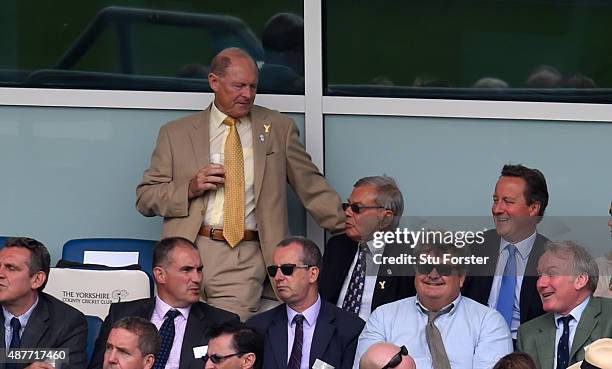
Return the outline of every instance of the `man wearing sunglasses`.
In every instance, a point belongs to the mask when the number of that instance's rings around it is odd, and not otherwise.
[[[489,257],[489,263],[482,265],[475,265],[470,268],[463,291],[464,295],[499,311],[505,319],[512,332],[513,339],[516,339],[519,325],[545,313],[536,290],[538,260],[545,250],[545,245],[549,240],[537,232],[537,225],[543,216],[548,203],[549,196],[545,177],[539,170],[526,167],[522,165],[505,165],[496,184],[493,196],[492,213],[496,229],[486,232],[484,244],[474,246],[472,251],[476,256]]]
[[[502,357],[512,351],[512,343],[509,329],[502,316],[497,311],[461,295],[460,290],[465,279],[466,267],[460,264],[444,264],[442,260],[453,260],[453,257],[467,257],[467,250],[447,243],[419,244],[415,250],[416,260],[429,262],[417,264],[415,280],[416,296],[407,298],[378,307],[371,315],[359,339],[356,358],[360,357],[374,343],[383,341],[406,346],[418,369],[489,369]],[[359,360],[355,359],[354,369],[358,369]]]
[[[346,219],[345,224],[346,233],[331,238],[326,245],[319,288],[322,298],[344,309],[358,314],[365,321],[372,311],[380,305],[415,295],[413,277],[396,275],[390,275],[389,271],[395,271],[395,266],[376,265],[373,261],[374,255],[381,254],[388,257],[391,253],[407,249],[392,244],[381,247],[374,247],[374,233],[378,231],[395,231],[399,224],[404,206],[402,193],[393,178],[385,176],[375,176],[360,178],[355,184],[347,203],[343,204]]]
[[[263,337],[253,329],[240,322],[230,322],[214,326],[215,327],[211,328],[208,335],[209,339],[207,353],[203,358],[204,362],[204,369],[262,369],[263,355]]]
[[[257,329],[265,336],[264,347],[264,359],[263,368],[268,369],[310,369],[317,362],[327,363],[337,369],[350,369],[353,361],[358,337],[365,323],[359,317],[322,300],[318,292],[318,282],[321,264],[321,254],[319,248],[312,241],[302,237],[291,237],[280,242],[274,252],[273,258],[274,264],[267,267],[268,274],[273,279],[279,298],[285,303],[273,309],[251,318],[247,324]]]
[[[385,342],[380,342],[371,346],[361,358],[360,361],[359,369],[389,369],[393,368],[400,369],[416,369],[416,365],[405,346],[398,347],[397,345]]]

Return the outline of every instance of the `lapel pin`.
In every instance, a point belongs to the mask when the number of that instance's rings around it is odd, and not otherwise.
[[[377,282],[379,283],[381,289],[385,289],[385,285],[386,281],[381,281]]]
[[[260,134],[259,137],[260,141],[263,143],[265,139],[264,134]]]
[[[264,127],[264,131],[267,135],[269,133],[271,126],[270,124],[265,124],[263,125]]]

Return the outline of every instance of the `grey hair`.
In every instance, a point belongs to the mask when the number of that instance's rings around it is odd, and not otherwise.
[[[393,220],[382,230],[387,231],[397,228],[404,211],[404,202],[402,194],[395,181],[392,177],[386,176],[374,176],[364,177],[360,179],[354,184],[354,188],[365,186],[371,186],[375,188],[377,192],[376,201],[375,199],[377,205],[393,212]]]
[[[565,240],[563,241],[552,241],[547,243],[546,251],[558,256],[570,254],[572,255],[572,275],[577,276],[583,274],[588,276],[588,281],[587,286],[593,293],[597,287],[599,276],[599,269],[594,259],[586,249],[581,245],[574,241]]]

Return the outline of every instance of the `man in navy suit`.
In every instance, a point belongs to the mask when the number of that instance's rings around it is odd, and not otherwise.
[[[511,330],[513,339],[516,339],[519,325],[543,314],[542,304],[536,289],[538,260],[544,252],[548,239],[537,232],[537,225],[543,216],[548,203],[549,197],[545,177],[539,170],[526,167],[522,165],[504,165],[493,194],[492,215],[497,229],[485,232],[485,244],[474,246],[471,251],[478,256],[490,257],[488,264],[471,266],[462,291],[463,295],[499,311],[505,318]]]
[[[267,267],[268,273],[273,280],[279,297],[284,303],[273,309],[251,318],[247,324],[259,330],[265,337],[263,367],[267,369],[309,369],[317,362],[326,363],[337,369],[350,369],[354,359],[358,336],[364,327],[364,321],[354,314],[343,310],[330,303],[321,300],[318,291],[318,282],[322,258],[319,248],[311,241],[302,237],[292,237],[281,241],[275,249],[273,257],[274,265]]]
[[[404,206],[402,193],[393,178],[385,176],[373,176],[359,179],[355,184],[347,203],[343,204],[346,218],[345,225],[346,233],[330,238],[326,245],[319,287],[321,296],[324,300],[344,309],[358,314],[362,319],[367,320],[371,312],[380,305],[415,295],[413,271],[411,267],[408,272],[400,273],[396,265],[381,265],[374,263],[374,255],[390,256],[394,253],[410,251],[409,249],[396,244],[390,244],[379,247],[374,244],[374,233],[378,231],[395,231],[399,224]],[[359,288],[357,293],[351,293],[352,285],[360,278],[364,280],[363,287]],[[359,277],[360,262],[365,264],[365,272]]]

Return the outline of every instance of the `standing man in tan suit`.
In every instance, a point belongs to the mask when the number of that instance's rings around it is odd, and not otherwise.
[[[241,49],[231,48],[222,51],[212,59],[208,81],[215,95],[214,102],[206,110],[166,124],[160,130],[149,168],[145,171],[143,181],[137,188],[137,208],[145,216],[164,216],[163,237],[180,236],[195,241],[200,251],[204,268],[204,298],[212,305],[235,312],[245,319],[257,312],[265,278],[265,265],[272,265],[272,254],[276,244],[289,234],[286,186],[288,181],[306,208],[321,226],[333,232],[342,229],[344,219],[339,197],[312,162],[298,138],[298,131],[294,122],[276,111],[253,105],[258,81],[258,69],[252,58]]]

